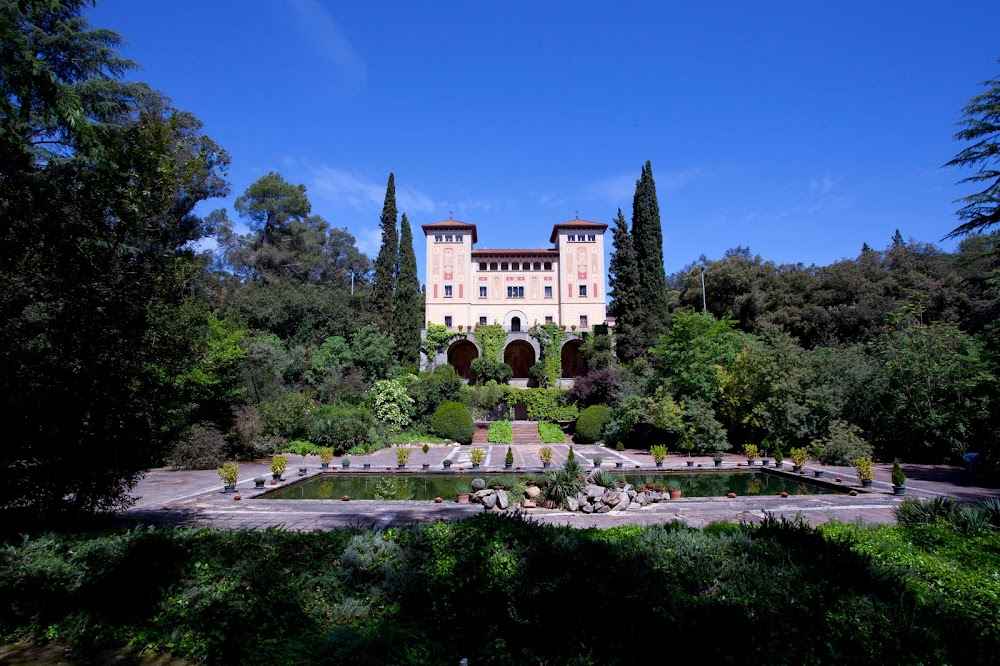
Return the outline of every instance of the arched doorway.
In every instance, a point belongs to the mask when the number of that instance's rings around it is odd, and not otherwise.
[[[449,365],[453,366],[458,374],[465,379],[472,381],[474,376],[470,368],[471,362],[479,357],[479,352],[475,344],[467,340],[461,340],[456,342],[449,347],[447,355]]]
[[[535,364],[536,360],[535,352],[531,344],[523,340],[515,340],[508,345],[504,351],[504,362],[511,366],[512,370],[512,377],[516,379],[525,379],[530,377],[530,368]]]
[[[581,348],[584,343],[580,340],[570,340],[563,345],[561,351],[562,378],[572,378],[586,374],[587,370],[586,362],[581,353]]]
[[[521,332],[521,322],[520,318],[515,316],[511,318],[510,331],[513,332]]]

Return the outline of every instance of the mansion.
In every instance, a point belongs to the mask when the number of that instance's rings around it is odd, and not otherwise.
[[[508,333],[503,360],[512,366],[514,380],[527,380],[529,368],[539,359],[538,343],[525,332],[537,324],[563,325],[568,331],[591,331],[593,326],[606,322],[604,246],[604,233],[609,225],[578,219],[553,225],[548,248],[475,248],[478,238],[476,225],[451,219],[422,226],[426,240],[426,320],[457,331],[473,329],[477,325],[501,324]],[[442,355],[465,377],[469,377],[469,365],[480,353],[473,339],[458,338]],[[580,367],[578,338],[572,336],[563,346],[563,377],[574,377]]]

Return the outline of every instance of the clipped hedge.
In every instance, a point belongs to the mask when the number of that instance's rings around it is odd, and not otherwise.
[[[537,425],[541,443],[565,443],[565,435],[558,424],[541,421]]]
[[[463,402],[449,401],[441,404],[435,412],[431,421],[431,428],[434,434],[449,440],[453,440],[463,444],[471,444],[475,430],[475,425],[468,407]]]
[[[488,443],[512,444],[513,440],[513,430],[510,422],[506,420],[490,422],[488,430]]]
[[[574,441],[578,443],[592,443],[602,439],[605,425],[610,418],[611,414],[610,410],[607,406],[601,405],[593,405],[582,410],[577,418],[575,432]]]

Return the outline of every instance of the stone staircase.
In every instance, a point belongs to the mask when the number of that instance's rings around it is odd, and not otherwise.
[[[540,438],[538,432],[538,426],[537,422],[531,421],[511,421],[514,444],[536,444],[540,443]],[[476,424],[476,429],[472,443],[474,445],[483,444],[487,444],[488,432],[488,424],[481,422]]]

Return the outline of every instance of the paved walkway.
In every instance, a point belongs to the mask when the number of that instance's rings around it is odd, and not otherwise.
[[[139,498],[134,507],[120,515],[119,522],[240,529],[262,529],[273,527],[296,530],[331,529],[354,526],[387,526],[461,519],[483,510],[479,505],[460,505],[455,502],[390,501],[262,500],[254,498],[273,487],[267,461],[241,463],[238,487],[239,500],[223,492],[215,470],[192,471],[152,470],[134,491]],[[760,521],[766,513],[793,518],[800,514],[813,524],[831,520],[894,523],[892,509],[902,499],[892,495],[890,477],[891,465],[877,465],[874,485],[854,497],[844,494],[787,497],[687,498],[652,504],[635,511],[594,515],[557,510],[529,509],[522,514],[540,523],[602,528],[622,524],[653,524],[681,520],[698,527],[714,521]],[[906,465],[908,494],[926,497],[947,495],[966,500],[1000,496],[1000,480],[996,476],[970,475],[953,467]],[[435,445],[426,454],[416,446],[405,470],[397,470],[395,449],[383,450],[364,457],[352,457],[348,470],[341,469],[339,459],[330,465],[339,472],[353,474],[422,472],[446,473],[442,461],[450,459],[454,471],[472,472],[469,447]],[[648,451],[636,450],[616,451],[592,444],[572,447],[584,468],[592,468],[595,457],[602,457],[601,468],[625,471],[657,471]],[[511,448],[515,459],[512,472],[541,472],[540,445],[520,445]],[[298,467],[306,467],[305,477],[321,473],[317,457],[291,455],[282,485],[299,480]],[[853,468],[824,466],[824,483],[861,490]],[[481,445],[486,454],[480,474],[502,473],[507,445]],[[693,457],[691,468],[684,457],[670,456],[661,470],[697,471],[715,467],[711,457]],[[569,453],[570,445],[553,445],[553,468],[562,465]],[[725,454],[722,469],[732,470],[746,466],[744,458]],[[254,489],[256,475],[267,479],[264,490]],[[781,473],[792,474],[788,461]],[[813,479],[814,466],[804,470]]]

